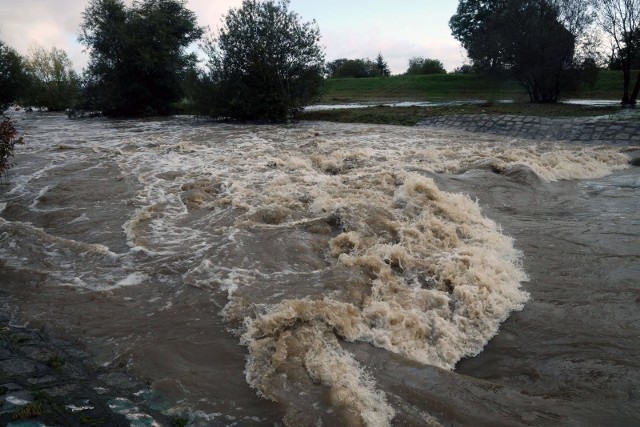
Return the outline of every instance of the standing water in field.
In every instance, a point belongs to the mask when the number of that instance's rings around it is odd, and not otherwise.
[[[429,129],[319,123],[284,126],[220,125],[188,118],[129,121],[104,120],[72,121],[55,114],[35,114],[18,121],[26,142],[0,192],[0,269],[4,300],[16,308],[17,321],[48,327],[85,345],[99,363],[125,367],[165,396],[169,410],[189,414],[195,425],[406,425],[445,424],[487,425],[628,424],[640,417],[639,393],[640,314],[639,247],[640,173],[628,165],[631,148],[539,143]]]

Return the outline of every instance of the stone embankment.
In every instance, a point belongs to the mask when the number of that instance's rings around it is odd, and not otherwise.
[[[546,118],[526,116],[473,114],[475,115],[461,115],[432,117],[419,122],[417,126],[426,126],[455,129],[473,132],[489,133],[504,136],[537,140],[548,140],[582,142],[597,144],[614,144],[640,146],[640,120],[616,120],[597,118]]]
[[[64,426],[160,426],[185,425],[179,418],[171,419],[150,407],[158,404],[146,385],[117,370],[94,366],[88,353],[38,330],[9,326],[9,317],[0,313],[0,425],[9,427]]]

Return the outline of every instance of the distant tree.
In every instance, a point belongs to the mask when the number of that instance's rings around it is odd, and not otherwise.
[[[367,58],[361,59],[351,59],[341,58],[328,63],[326,67],[329,78],[356,78],[373,77],[380,74],[376,63]]]
[[[580,20],[570,13],[563,14],[559,2],[548,0],[500,0],[489,2],[478,0],[460,0],[458,12],[450,21],[450,26],[454,35],[466,49],[475,68],[483,71],[508,73],[524,86],[532,102],[556,102],[561,91],[574,81],[579,74],[579,68],[576,64],[576,36],[569,29],[584,28]]]
[[[439,74],[446,74],[446,71],[443,66],[442,62],[436,59],[426,59],[422,57],[414,57],[409,60],[408,70],[404,73],[407,75],[416,75]]]
[[[29,88],[23,101],[27,105],[47,108],[52,111],[60,111],[73,106],[79,93],[79,77],[73,69],[71,61],[65,52],[54,47],[49,52],[41,46],[35,45],[29,51],[26,58],[26,69],[30,80]]]
[[[244,0],[241,7],[229,11],[217,38],[209,39],[204,46],[209,58],[209,73],[203,80],[208,90],[208,98],[211,103],[208,113],[212,115],[244,120],[286,121],[297,116],[308,103],[317,95],[324,70],[324,52],[319,44],[320,34],[316,21],[303,22],[298,14],[289,10],[289,0]]]
[[[464,64],[459,67],[455,68],[452,73],[455,74],[470,74],[474,73],[474,70],[472,65],[468,64]]]
[[[383,58],[380,52],[377,54],[375,67],[376,65],[376,75],[386,77],[391,75],[390,70],[387,63]]]
[[[633,67],[638,65],[637,61],[640,54],[640,0],[599,0],[600,23],[603,29],[611,38],[614,51],[614,55],[623,73],[623,94],[621,103],[623,107],[635,107],[640,89],[640,72],[638,72],[633,84],[632,71]]]
[[[85,108],[102,111],[105,115],[125,116],[164,115],[173,113],[173,104],[184,95],[182,81],[184,76],[197,62],[196,54],[186,54],[186,48],[202,36],[204,30],[197,26],[195,14],[186,8],[184,0],[147,0],[135,1],[131,7],[126,7],[122,0],[90,0],[84,13],[79,39],[90,51],[89,65],[85,72],[83,102]]]
[[[0,113],[6,109],[10,104],[18,100],[21,95],[23,94],[27,84],[27,80],[23,58],[13,49],[7,46],[4,42],[0,41]]]

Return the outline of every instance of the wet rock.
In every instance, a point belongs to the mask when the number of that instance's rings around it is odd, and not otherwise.
[[[135,390],[143,387],[139,382],[132,379],[126,375],[117,372],[115,373],[109,373],[98,376],[98,380],[103,382],[112,387],[123,389]]]
[[[23,426],[130,426],[134,421],[133,416],[144,419],[145,425],[171,425],[170,418],[149,407],[159,404],[150,397],[135,392],[147,387],[143,384],[121,372],[110,372],[91,364],[87,353],[81,349],[73,348],[67,342],[53,338],[40,331],[9,326],[9,317],[0,313],[0,396],[0,425]],[[120,399],[130,402],[137,412],[129,413],[112,407],[111,403]]]
[[[3,375],[7,377],[11,377],[17,375],[30,374],[36,372],[37,368],[36,364],[32,361],[23,359],[8,359],[0,361],[0,371]]]

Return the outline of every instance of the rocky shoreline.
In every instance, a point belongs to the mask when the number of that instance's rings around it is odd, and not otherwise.
[[[637,114],[631,115],[629,120],[602,118],[550,118],[527,116],[505,115],[474,114],[468,115],[440,116],[424,119],[416,125],[440,128],[449,128],[478,133],[489,133],[497,135],[538,140],[545,140],[568,141],[595,144],[640,145],[640,121]]]
[[[147,385],[111,367],[98,367],[93,364],[89,354],[74,345],[54,337],[43,331],[12,325],[10,317],[5,313],[0,313],[0,425],[11,427],[62,426],[185,426],[187,420],[163,415],[159,410],[158,396],[150,392]]]

